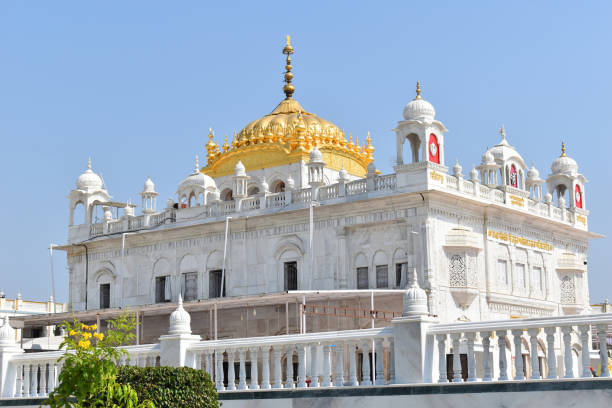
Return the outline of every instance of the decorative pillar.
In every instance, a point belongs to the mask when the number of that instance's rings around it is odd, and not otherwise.
[[[259,389],[258,378],[258,348],[250,348],[251,370],[251,381],[249,389],[255,390]]]
[[[388,338],[389,346],[389,384],[395,384],[396,382],[395,371],[395,350],[394,339],[395,338],[392,337]]]
[[[227,349],[228,363],[228,383],[227,390],[228,390],[232,391],[236,389],[235,380],[235,370],[234,366],[235,350],[231,349]]]
[[[362,364],[362,378],[361,385],[368,386],[372,385],[370,378],[370,363],[369,359],[370,341],[366,339],[362,344],[362,351],[363,355]]]
[[[333,385],[340,387],[344,385],[344,377],[343,379],[344,371],[343,356],[344,350],[343,343],[339,341],[334,349],[336,360],[336,368],[334,378]]]
[[[21,376],[21,372],[14,366],[10,364],[10,360],[15,356],[25,352],[15,343],[15,330],[10,326],[9,317],[5,316],[2,324],[0,327],[0,397],[12,397],[15,393],[15,388],[19,382],[18,380]]]
[[[436,338],[438,346],[439,368],[439,376],[438,383],[444,383],[448,382],[447,368],[446,361],[446,348],[447,334],[437,334]]]
[[[384,361],[383,352],[383,338],[376,338],[375,341],[376,354],[375,361],[376,370],[375,381],[375,385],[385,385]]]
[[[539,332],[539,328],[531,328],[527,330],[530,337],[530,348],[531,368],[532,372],[530,378],[531,379],[540,379],[539,363],[538,354],[538,345],[537,336]]]
[[[504,381],[508,380],[507,364],[506,351],[506,342],[507,330],[497,330],[496,333],[498,337],[499,361],[499,372],[500,370],[498,381]]]
[[[318,342],[317,344],[316,342],[311,344],[310,348],[311,352],[311,368],[310,379],[311,381],[309,386],[312,387],[319,387],[319,380],[317,370],[317,354]]]
[[[262,349],[262,374],[261,389],[271,389],[270,378],[270,357],[269,346],[264,346]]]
[[[356,346],[354,342],[349,342],[348,345],[349,367],[349,375],[348,386],[358,386],[359,384],[357,379],[356,366]]]
[[[306,383],[306,370],[305,345],[301,344],[297,344],[298,364],[298,378],[297,388],[306,388],[307,384]]]
[[[324,343],[322,347],[323,355],[323,363],[322,382],[321,387],[329,387],[332,385],[331,378],[331,367],[330,356],[331,348],[329,343]]]
[[[582,350],[581,354],[582,358],[582,377],[585,378],[592,377],[590,370],[590,351],[589,342],[591,326],[589,325],[579,326],[580,335]],[[602,343],[604,344],[599,347],[606,347],[606,343]]]
[[[571,339],[572,327],[570,326],[560,328],[563,334],[564,352],[564,358],[565,378],[574,378],[573,367],[572,350]]]
[[[516,371],[515,375],[514,380],[522,380],[525,378],[524,374],[522,352],[522,329],[516,329],[511,331],[513,336],[515,351],[515,371]]]
[[[246,371],[245,367],[246,353],[247,350],[244,348],[240,348],[239,351],[239,381],[238,390],[245,390],[247,389],[246,378]]]
[[[461,382],[462,380],[461,366],[460,357],[460,342],[462,335],[461,333],[451,333],[450,337],[451,337],[453,349],[453,378],[452,382]]]
[[[607,347],[603,346],[607,344],[607,334],[606,332],[608,324],[601,324],[596,326],[598,331],[597,333],[600,346],[599,349],[601,370],[600,377],[610,377],[609,367],[608,366],[608,362]]]
[[[472,382],[476,381],[475,365],[476,365],[475,359],[474,348],[474,343],[476,332],[470,332],[465,334],[467,341],[467,356],[468,372],[468,376],[467,381]]]
[[[178,307],[170,316],[170,327],[167,335],[163,335],[159,338],[160,348],[160,365],[165,366],[180,367],[187,366],[188,348],[190,345],[201,340],[200,335],[192,335],[190,324],[191,319],[189,314],[183,307],[182,297],[179,293]]]
[[[273,368],[273,375],[272,388],[277,389],[283,388],[282,379],[282,372],[281,361],[282,351],[280,346],[274,346],[272,353],[272,358],[274,367]]]
[[[544,330],[546,334],[547,346],[547,355],[548,379],[553,379],[557,378],[556,367],[555,341],[555,334],[558,328],[554,327],[546,327]]]
[[[483,355],[483,376],[482,381],[491,381],[492,379],[491,354],[489,350],[490,346],[490,340],[491,332],[486,331],[484,332],[479,332],[482,339]]]
[[[214,354],[215,360],[215,377],[216,387],[217,391],[221,391],[225,390],[223,378],[224,374],[223,369],[223,350],[215,350]]]
[[[293,378],[293,359],[294,345],[290,345],[286,347],[286,378],[284,388],[291,388],[289,389],[295,388],[295,384]]]

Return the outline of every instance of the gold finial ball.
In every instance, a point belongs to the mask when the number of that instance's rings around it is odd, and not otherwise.
[[[288,84],[283,87],[283,91],[284,91],[287,97],[291,97],[295,90],[295,88],[292,84]]]
[[[292,73],[290,72],[286,72],[284,76],[286,81],[290,83],[293,78],[294,77]]]

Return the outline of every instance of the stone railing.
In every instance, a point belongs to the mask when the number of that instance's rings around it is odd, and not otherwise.
[[[236,206],[237,201],[212,201],[195,212],[195,207],[168,209],[150,216],[128,217],[127,223],[124,219],[89,225],[89,236],[83,237],[84,231],[75,227],[70,230],[71,242],[78,241],[73,235],[84,239],[104,235],[157,227],[161,224],[197,218],[215,218],[239,212],[254,212],[270,208],[286,208],[315,200],[321,202],[354,196],[370,194],[394,194],[432,189],[445,190],[457,194],[518,209],[542,217],[549,218],[581,228],[587,228],[587,211],[561,208],[530,198],[527,191],[506,186],[502,188],[480,184],[479,180],[472,180],[446,173],[446,167],[429,163],[417,163],[408,165],[396,166],[396,170],[413,172],[417,171],[422,173],[411,173],[410,177],[417,178],[421,174],[436,181],[432,184],[413,185],[413,179],[405,180],[401,173],[380,176],[376,175],[346,183],[340,182],[318,188],[306,188],[259,196],[246,197],[240,200],[240,206]],[[427,173],[431,169],[432,174]]]
[[[214,380],[219,391],[228,390],[265,389],[373,385],[385,385],[394,383],[394,345],[392,327],[378,329],[372,329],[290,335],[199,342],[189,345],[189,363],[193,368],[206,370]],[[369,358],[362,358],[361,373],[357,373],[357,357],[359,352],[363,356],[373,355],[373,367],[370,367]],[[226,379],[223,367],[225,361],[228,366]],[[248,380],[246,366],[248,362],[251,367]],[[294,372],[294,361],[297,361],[297,372]]]
[[[367,183],[365,179],[359,179],[361,180],[357,180],[347,183],[346,186],[346,195],[351,196],[349,195],[354,195],[361,194],[367,192]]]
[[[606,344],[606,332],[612,321],[612,314],[575,315],[559,317],[439,324],[422,309],[415,309],[410,297],[404,297],[404,317],[394,318],[390,327],[304,334],[202,341],[200,336],[191,334],[191,328],[181,301],[170,319],[170,334],[161,336],[158,344],[124,347],[128,354],[117,361],[117,365],[150,366],[187,366],[208,372],[214,380],[219,391],[267,389],[360,386],[421,383],[454,382],[559,379],[592,377],[590,367],[602,368],[599,377],[610,377],[607,347],[592,352],[593,344]],[[58,362],[62,351],[26,353],[15,343],[14,329],[3,327],[0,331],[0,396],[7,398],[21,398],[47,395],[56,387],[62,367]],[[420,306],[426,310],[426,296]]]
[[[588,378],[592,377],[590,366],[598,367],[592,358],[590,334],[592,330],[598,334],[598,344],[606,344],[607,328],[612,322],[612,314],[599,314],[595,315],[575,315],[546,318],[522,319],[430,325],[427,330],[429,344],[437,343],[437,369],[432,371],[432,381],[448,382],[447,373],[452,373],[451,382],[469,381],[522,380],[548,379],[581,377]],[[609,377],[607,348],[603,347],[598,352],[598,361],[601,368],[600,377]],[[467,358],[467,373],[462,369],[461,354],[465,354]],[[563,356],[563,368],[557,367],[557,356]],[[449,352],[452,357],[452,367],[446,368]],[[513,375],[509,374],[510,362],[514,362]],[[574,372],[575,366],[579,367],[579,373]],[[545,359],[546,365],[541,364],[541,358]],[[515,358],[517,354],[523,358]]]

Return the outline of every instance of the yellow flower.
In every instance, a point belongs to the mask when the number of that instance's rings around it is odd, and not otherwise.
[[[104,336],[104,334],[102,333],[94,333],[94,337],[98,339],[99,340],[103,340]]]
[[[89,326],[89,330],[96,330],[97,328],[97,324],[92,324],[94,325]]]
[[[85,333],[82,333],[82,337],[87,340],[87,339],[91,338],[92,334],[87,332],[83,332]]]
[[[69,336],[73,336],[77,334],[76,333],[74,330],[70,330],[69,332]]]
[[[89,348],[90,344],[91,344],[89,340],[85,340],[85,341],[82,340],[78,342],[79,347],[85,349]]]

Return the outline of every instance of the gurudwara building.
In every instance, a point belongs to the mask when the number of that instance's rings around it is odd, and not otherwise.
[[[153,180],[147,179],[143,186],[141,215],[135,215],[135,204],[115,201],[90,162],[68,196],[69,213],[68,242],[65,246],[70,276],[69,304],[73,312],[130,308],[142,313],[145,334],[154,338],[161,333],[180,294],[187,308],[196,312],[196,330],[207,336],[244,336],[245,320],[250,319],[249,336],[303,331],[304,315],[312,315],[305,329],[316,331],[369,326],[372,309],[381,323],[401,313],[402,292],[415,276],[420,287],[426,290],[428,312],[445,322],[579,314],[589,311],[587,260],[588,240],[599,235],[589,232],[585,179],[563,146],[544,179],[511,144],[503,126],[492,138],[493,147],[484,151],[479,165],[466,172],[459,163],[447,163],[445,145],[446,127],[436,116],[434,106],[423,98],[418,82],[415,96],[405,107],[394,128],[398,159],[392,174],[382,175],[375,167],[373,142],[390,136],[353,138],[331,122],[305,110],[294,96],[290,40],[282,51],[286,56],[284,99],[268,114],[252,121],[219,146],[211,129],[205,147],[207,164],[201,168],[196,155],[195,167],[177,186],[176,197],[159,206]],[[222,317],[221,325],[207,317],[212,309]],[[92,219],[96,208],[102,209],[103,220]],[[85,219],[73,216],[80,206]]]

